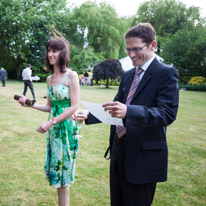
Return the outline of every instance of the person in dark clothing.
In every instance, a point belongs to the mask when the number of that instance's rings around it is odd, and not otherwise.
[[[6,85],[6,81],[8,77],[7,71],[3,68],[1,68],[0,73],[0,78],[2,82],[2,86],[5,87]]]
[[[84,76],[85,84],[86,86],[89,82],[89,76],[88,71],[85,71]]]

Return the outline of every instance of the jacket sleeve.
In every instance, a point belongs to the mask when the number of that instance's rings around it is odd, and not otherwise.
[[[92,124],[101,123],[101,121],[95,117],[95,116],[90,113],[89,112],[88,119],[85,120],[85,124],[87,125]]]

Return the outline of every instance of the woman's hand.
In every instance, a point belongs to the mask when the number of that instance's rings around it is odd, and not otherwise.
[[[72,119],[75,121],[77,121],[81,123],[85,120],[89,118],[88,117],[89,111],[87,110],[78,110],[72,115]]]
[[[22,106],[28,107],[28,105],[26,105],[26,100],[27,98],[23,95],[22,94],[18,101],[21,105]]]
[[[45,133],[47,131],[53,126],[53,122],[50,120],[49,121],[42,123],[37,129],[38,132],[41,133]]]

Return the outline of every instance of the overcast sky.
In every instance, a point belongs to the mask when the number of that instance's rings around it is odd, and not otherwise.
[[[97,3],[103,2],[107,1],[106,2],[110,3],[110,5],[114,6],[114,7],[117,12],[119,16],[130,16],[134,15],[137,11],[138,7],[139,7],[140,3],[147,1],[145,0],[121,0],[123,1],[117,0],[96,0]],[[196,6],[201,8],[201,12],[202,16],[206,17],[206,0],[178,0],[183,3],[188,7],[192,6]],[[77,7],[88,0],[68,0],[69,4],[74,3]],[[95,0],[91,0],[93,1]]]

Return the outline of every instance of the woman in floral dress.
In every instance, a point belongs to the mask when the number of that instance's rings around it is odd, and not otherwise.
[[[70,61],[70,51],[68,42],[63,38],[58,37],[49,41],[47,45],[46,62],[47,71],[53,74],[47,77],[48,96],[46,105],[33,104],[32,108],[45,112],[49,112],[49,116],[48,120],[40,125],[37,129],[38,132],[43,133],[47,132],[47,151],[45,167],[46,176],[49,182],[53,187],[57,188],[59,204],[61,206],[69,206],[69,186],[74,182],[75,166],[78,148],[78,140],[76,137],[78,130],[76,122],[72,120],[71,115],[77,110],[79,102],[79,82],[77,73],[67,68]],[[25,103],[26,97],[22,96],[19,100],[21,105],[26,106]]]

